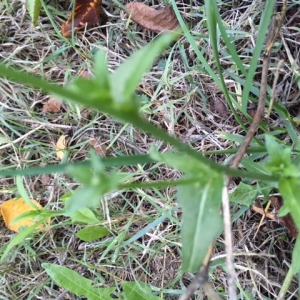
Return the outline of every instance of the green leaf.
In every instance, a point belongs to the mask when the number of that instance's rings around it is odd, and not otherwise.
[[[100,238],[104,237],[110,233],[110,231],[106,228],[102,226],[89,226],[91,227],[86,227],[82,229],[76,233],[76,236],[82,240],[88,242],[94,240],[100,239]]]
[[[95,207],[99,206],[100,202],[100,199],[104,194],[95,187],[84,187],[76,190],[72,196],[66,201],[66,212],[68,215],[72,215],[76,211],[86,207]]]
[[[258,63],[261,56],[261,52],[263,49],[265,41],[265,38],[268,32],[268,26],[269,28],[271,18],[273,14],[273,9],[276,2],[275,0],[267,0],[264,6],[265,8],[261,17],[260,18],[260,22],[258,30],[259,33],[256,40],[255,47],[253,51],[250,63],[250,66],[248,70],[242,96],[242,111],[245,115],[247,111],[247,106],[249,97],[249,93],[253,85],[254,79],[253,79],[258,66]]]
[[[163,299],[156,296],[151,295],[151,289],[145,284],[141,282],[123,282],[122,285],[124,291],[125,299],[128,300],[160,300]]]
[[[265,169],[263,164],[260,162],[261,163],[253,162],[251,159],[247,158],[243,158],[242,162],[241,160],[241,165],[248,171],[260,173],[268,174],[268,173]]]
[[[86,207],[85,207],[81,209],[74,212],[74,213],[70,215],[72,222],[81,222],[87,224],[96,224],[101,222],[95,215],[93,212],[93,211]]]
[[[110,90],[109,73],[108,71],[106,58],[106,54],[104,50],[101,50],[97,52],[97,53],[94,60],[94,74],[99,85],[98,89],[99,88],[107,90]]]
[[[300,250],[300,238],[298,237],[295,244],[292,254],[292,267],[293,273],[294,275],[300,271],[300,254],[299,256]]]
[[[289,176],[296,177],[300,175],[300,172],[298,171],[296,166],[291,163],[291,147],[285,146],[280,144],[276,142],[276,140],[273,136],[269,135],[266,135],[266,145],[269,156],[269,162],[265,165],[266,169],[270,171],[274,174],[276,174],[282,177],[283,176]]]
[[[279,182],[279,190],[284,200],[284,204],[289,210],[291,214],[297,228],[300,229],[300,207],[299,194],[298,196],[299,190],[299,183],[297,179],[295,178],[281,178]]]
[[[257,187],[255,186],[248,185],[241,182],[238,186],[230,196],[230,201],[239,204],[249,206],[251,205],[254,199],[256,199],[256,198],[258,194]]]
[[[40,16],[41,5],[41,1],[39,0],[27,0],[27,8],[31,18],[34,26],[35,26],[38,20],[39,14]]]
[[[92,287],[92,281],[80,275],[74,271],[65,267],[53,264],[47,263],[43,263],[42,266],[50,277],[56,282],[59,286],[64,288],[78,296],[84,296],[88,298],[88,300],[107,300],[107,299],[111,300],[110,293],[114,292],[115,288],[96,288]]]
[[[222,197],[222,190],[224,182],[222,175],[210,178],[204,178],[202,182],[178,187],[177,195],[179,204],[183,207],[183,222],[181,234],[182,236],[182,267],[183,271],[196,272],[202,263],[207,253],[209,247],[215,238],[220,235],[223,229],[223,223],[220,210]]]
[[[163,34],[153,42],[135,52],[123,63],[121,65],[110,77],[111,90],[113,94],[113,97],[117,104],[127,104],[129,108],[133,108],[137,109],[138,107],[134,96],[135,90],[141,79],[144,73],[151,67],[155,60],[158,55],[175,39],[176,35],[172,34]],[[125,105],[120,105],[121,107]]]
[[[133,176],[132,174],[119,173],[113,170],[110,174],[107,174],[103,171],[95,169],[94,168],[94,172],[89,171],[87,172],[87,168],[79,167],[70,167],[68,171],[70,174],[79,180],[84,184],[84,187],[77,189],[74,193],[70,198],[66,200],[66,213],[70,215],[74,213],[76,210],[81,209],[85,207],[98,207],[100,198],[110,191],[117,190],[120,183]]]
[[[76,94],[84,96],[81,102],[86,106],[97,107],[99,108],[100,106],[104,108],[111,107],[113,102],[110,90],[105,88],[101,87],[97,79],[95,78],[84,78],[80,77],[74,79],[70,85],[66,86],[65,89]],[[71,98],[66,98],[72,102],[73,97]]]

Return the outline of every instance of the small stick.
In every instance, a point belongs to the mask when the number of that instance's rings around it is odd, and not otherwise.
[[[222,201],[223,211],[224,229],[225,240],[226,258],[228,270],[227,275],[229,298],[231,300],[235,300],[237,299],[236,288],[235,280],[236,276],[234,264],[233,246],[232,239],[232,231],[230,211],[230,203],[228,191],[229,181],[230,180],[227,176],[227,179],[224,185],[222,192]]]
[[[281,65],[282,65],[284,61],[282,60],[280,60],[277,66],[275,75],[272,88],[272,93],[270,102],[268,112],[265,118],[269,118],[272,110],[275,99],[276,88],[279,76]]]
[[[253,240],[254,240],[264,220],[271,204],[271,201],[268,201],[268,202],[265,209],[262,209],[262,217],[259,224],[257,229],[254,235]]]

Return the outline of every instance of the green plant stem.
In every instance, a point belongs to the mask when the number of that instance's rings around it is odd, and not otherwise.
[[[148,132],[157,138],[175,147],[179,150],[197,159],[208,166],[213,170],[224,173],[228,175],[257,179],[259,180],[272,181],[277,179],[273,176],[261,174],[253,172],[247,172],[240,170],[231,169],[215,162],[203,156],[203,154],[196,151],[191,148],[186,144],[169,135],[164,131],[141,117],[136,111],[125,111],[119,107],[115,107],[111,102],[110,95],[104,91],[101,95],[101,99],[98,100],[86,98],[86,105],[111,115],[116,118],[129,123],[144,131]],[[82,104],[82,94],[49,82],[30,74],[25,74],[10,67],[0,64],[0,75],[4,76],[18,82],[41,89],[47,93],[54,94],[62,98],[68,99],[71,101]]]
[[[90,161],[83,161],[85,162],[67,163],[55,165],[50,165],[43,167],[34,167],[26,169],[8,169],[6,170],[0,169],[0,176],[6,176],[4,177],[15,176],[19,175],[22,176],[28,175],[27,176],[46,174],[55,173],[63,173],[67,172],[72,167],[88,167],[92,168],[92,165]],[[113,167],[126,166],[140,164],[153,163],[154,161],[149,155],[145,154],[146,155],[141,155],[123,156],[107,158],[99,158],[104,167]]]
[[[292,266],[291,266],[285,278],[281,288],[278,296],[278,300],[283,300],[288,289],[293,278],[293,271]]]
[[[198,177],[194,177],[190,179],[179,180],[169,181],[163,181],[143,182],[134,182],[122,184],[121,183],[118,187],[119,190],[126,189],[134,189],[138,188],[142,189],[153,188],[160,188],[175,187],[177,186],[191,184],[199,182],[199,178]]]
[[[191,148],[186,144],[167,134],[167,133],[141,117],[141,116],[137,115],[137,116],[131,119],[125,120],[129,122],[133,125],[143,130],[144,131],[149,132],[154,136],[161,140],[174,146],[179,150],[197,159],[215,171],[224,173],[228,175],[235,176],[250,178],[253,178],[261,180],[271,181],[278,180],[273,176],[240,170],[233,169],[217,163],[205,157],[204,157],[202,153],[198,152]]]

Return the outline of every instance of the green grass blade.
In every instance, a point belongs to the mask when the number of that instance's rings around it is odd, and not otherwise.
[[[263,48],[271,18],[273,13],[273,8],[276,1],[274,0],[267,0],[265,5],[265,9],[262,15],[260,24],[258,29],[258,33],[256,43],[250,63],[250,65],[246,79],[242,96],[242,112],[246,114],[249,95],[253,83],[253,79],[259,63],[259,59]]]

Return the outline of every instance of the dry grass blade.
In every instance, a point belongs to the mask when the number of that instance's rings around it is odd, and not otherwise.
[[[129,3],[125,6],[130,11],[132,20],[145,28],[154,32],[159,33],[165,31],[170,31],[174,30],[179,27],[179,23],[175,14],[171,7],[167,7],[157,10],[146,5],[142,3]]]
[[[63,136],[60,136],[56,144],[56,154],[58,159],[61,160],[63,159],[66,147],[67,147],[68,141],[69,140],[67,140],[65,135],[61,135]]]

